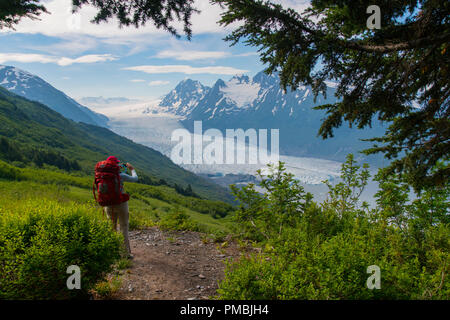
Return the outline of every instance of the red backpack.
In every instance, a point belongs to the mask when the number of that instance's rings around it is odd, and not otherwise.
[[[102,206],[108,206],[117,205],[121,203],[125,202],[129,200],[129,195],[122,193],[121,187],[120,168],[115,162],[101,161],[96,164],[95,171],[95,179],[93,185],[93,192],[95,200]],[[99,197],[95,196],[97,191],[98,196]]]

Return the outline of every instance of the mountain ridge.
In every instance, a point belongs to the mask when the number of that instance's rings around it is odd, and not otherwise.
[[[237,75],[226,81],[219,78],[212,87],[204,86],[200,82],[190,79],[181,81],[170,93],[163,97],[162,102],[157,106],[167,112],[182,117],[181,123],[189,130],[193,131],[193,121],[202,121],[204,130],[211,128],[216,128],[222,131],[239,128],[246,129],[252,128],[259,129],[280,129],[280,152],[287,155],[298,156],[319,157],[331,160],[343,161],[348,153],[357,153],[366,148],[370,147],[370,143],[361,140],[383,135],[386,127],[375,118],[372,128],[360,130],[349,128],[346,124],[335,130],[335,137],[326,140],[316,137],[322,121],[326,115],[324,111],[312,109],[319,105],[337,102],[336,94],[336,83],[327,80],[326,98],[322,95],[315,96],[310,86],[300,86],[295,90],[284,91],[281,87],[278,74],[267,75],[263,70],[251,78],[246,75]],[[378,157],[368,157],[360,155],[359,160],[368,159],[374,162],[379,161]],[[200,96],[194,92],[200,85],[202,89]],[[196,83],[196,86],[185,86],[184,83]]]
[[[138,144],[124,137],[118,135],[106,128],[84,123],[78,123],[64,117],[57,112],[38,102],[29,100],[0,87],[0,138],[4,137],[18,146],[44,150],[63,155],[65,158],[79,162],[85,174],[91,174],[96,162],[101,160],[112,154],[127,162],[131,162],[142,174],[186,187],[190,184],[196,193],[205,198],[216,200],[231,200],[231,196],[225,189],[174,164],[170,159],[154,149]]]
[[[11,66],[0,65],[0,86],[18,95],[26,98],[30,100],[39,102],[45,105],[69,119],[80,122],[106,127],[108,119],[106,116],[97,113],[82,105],[38,76],[34,75],[27,71]]]

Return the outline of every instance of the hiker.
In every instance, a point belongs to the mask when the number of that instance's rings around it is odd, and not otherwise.
[[[112,221],[113,229],[117,232],[117,220],[119,220],[120,228],[123,235],[125,247],[126,248],[129,260],[133,258],[130,247],[128,234],[129,218],[129,210],[128,205],[129,195],[123,192],[123,181],[134,182],[138,182],[138,177],[134,168],[130,163],[122,164],[118,158],[114,156],[109,156],[106,161],[99,162],[96,167],[96,178],[94,182],[94,198],[95,196],[95,187],[97,187],[98,195],[99,195],[97,201],[102,206],[108,217]],[[120,172],[120,167],[125,167],[129,169],[131,173],[131,176],[124,172]]]

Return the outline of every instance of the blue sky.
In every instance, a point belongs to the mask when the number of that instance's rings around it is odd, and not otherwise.
[[[57,88],[75,98],[90,96],[121,97],[147,99],[159,97],[172,89],[177,83],[186,78],[196,79],[207,85],[211,85],[219,78],[226,80],[237,74],[245,73],[251,76],[264,69],[256,53],[256,48],[245,46],[241,44],[231,47],[222,39],[230,32],[231,28],[225,29],[217,24],[221,12],[219,7],[210,5],[208,0],[196,0],[196,6],[203,12],[193,18],[194,37],[188,42],[185,37],[178,39],[150,25],[139,29],[133,27],[120,29],[115,21],[96,25],[89,22],[95,13],[95,9],[86,7],[74,16],[71,12],[71,0],[45,0],[44,3],[51,14],[41,16],[41,21],[22,20],[15,30],[0,30],[0,64],[16,66],[39,76]],[[307,5],[301,0],[278,0],[274,1],[301,10]]]

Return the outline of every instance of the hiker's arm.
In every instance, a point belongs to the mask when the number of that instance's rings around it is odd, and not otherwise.
[[[128,163],[127,164],[127,165],[131,172],[131,176],[125,173],[121,173],[120,175],[122,180],[124,181],[131,182],[136,182],[138,181],[138,177],[135,170],[133,166]]]
[[[131,172],[131,176],[125,173],[120,173],[120,176],[123,181],[128,182],[136,182],[138,181],[138,177],[135,170],[133,169]]]

